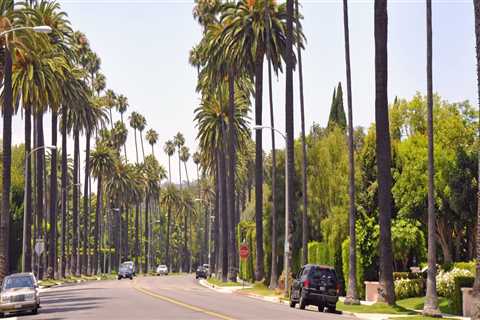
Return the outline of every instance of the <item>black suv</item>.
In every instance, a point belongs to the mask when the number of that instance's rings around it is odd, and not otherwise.
[[[196,279],[202,278],[206,279],[208,276],[208,269],[203,266],[199,266],[196,271]]]
[[[296,278],[293,282],[290,297],[290,307],[294,308],[298,302],[300,309],[304,309],[308,305],[314,305],[318,306],[318,311],[323,312],[326,306],[329,312],[336,312],[336,304],[338,300],[339,286],[336,275],[335,270],[328,266],[323,266],[310,264],[306,264],[299,272]]]

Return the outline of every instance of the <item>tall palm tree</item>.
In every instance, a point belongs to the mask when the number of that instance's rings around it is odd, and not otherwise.
[[[182,162],[180,158],[181,156],[181,147],[184,146],[185,142],[185,139],[182,133],[178,132],[174,137],[173,142],[177,150],[179,162],[179,182],[180,190],[182,187],[181,168],[181,164]]]
[[[393,281],[393,259],[391,235],[392,196],[391,191],[392,184],[391,169],[391,143],[390,138],[387,85],[388,69],[387,39],[388,31],[387,23],[388,19],[387,8],[387,0],[375,0],[374,7],[375,60],[375,72],[376,94],[375,106],[376,134],[376,155],[378,170],[378,192],[379,214],[380,236],[380,281],[381,291],[379,295],[379,300],[392,305],[395,303],[395,297]]]
[[[355,224],[356,218],[355,195],[355,175],[354,152],[354,139],[352,103],[351,75],[350,58],[349,26],[348,13],[348,0],[343,0],[344,28],[345,52],[346,77],[347,81],[348,122],[348,137],[349,159],[349,195],[350,201],[349,206],[349,235],[350,239],[349,256],[349,269],[348,282],[347,297],[345,301],[346,304],[359,304],[358,294],[356,285],[357,281],[356,276],[356,239]]]
[[[123,114],[125,113],[129,106],[128,99],[127,97],[123,95],[119,95],[117,99],[117,111],[120,113],[121,117],[121,122],[124,123]],[[124,146],[124,153],[125,159],[127,162],[126,145],[124,145]]]
[[[162,189],[160,196],[160,204],[165,207],[166,207],[167,211],[167,224],[166,231],[165,254],[165,262],[171,271],[170,247],[170,239],[171,233],[170,231],[172,214],[172,210],[179,202],[178,189],[170,183],[166,188]]]
[[[138,128],[141,144],[142,149],[142,153],[143,161],[145,160],[145,156],[143,140],[143,132],[147,125],[145,117],[143,115],[139,115],[138,124]]]
[[[284,235],[287,238],[289,250],[285,261],[286,268],[289,272],[285,277],[289,276],[292,257],[291,251],[292,235],[292,222],[291,216],[293,212],[293,189],[294,167],[294,128],[293,117],[294,113],[293,106],[293,77],[294,59],[292,51],[294,38],[293,35],[293,23],[294,15],[293,4],[294,0],[287,0],[286,4],[287,8],[286,46],[286,55],[285,59],[286,63],[286,98],[285,102],[286,140],[287,173],[286,180],[288,191],[286,195],[288,203],[287,207],[288,219],[286,222],[289,226],[289,233]],[[287,294],[289,289],[290,288],[285,287]]]
[[[476,49],[477,69],[477,91],[479,102],[479,115],[480,113],[480,2],[475,0],[474,0],[475,24]],[[474,285],[474,289],[477,293],[480,292],[480,246],[476,245],[476,273]],[[480,191],[477,195],[477,199],[478,203],[477,208],[477,228],[476,235],[477,239],[480,239]],[[480,171],[479,169],[478,177],[478,181],[480,181]],[[479,153],[479,166],[480,168],[480,150]],[[480,134],[480,126],[479,128],[479,136]]]
[[[6,40],[10,38],[5,37],[5,39],[0,40],[3,48],[5,48],[3,53],[5,58],[4,64],[1,71],[3,76],[3,88],[4,92],[3,107],[2,111],[3,115],[3,133],[2,137],[3,141],[2,178],[2,210],[0,214],[0,282],[9,272],[9,244],[10,210],[11,167],[11,151],[12,129],[13,102],[12,97],[12,53]],[[13,1],[2,1],[0,4],[0,20],[5,29],[3,31],[11,28],[9,17],[13,9]]]
[[[117,105],[117,97],[114,91],[110,89],[109,88],[106,92],[106,105],[109,110],[109,114],[111,127],[113,130],[113,124],[112,113],[111,109]]]
[[[155,130],[151,129],[149,129],[146,133],[146,138],[148,142],[151,146],[152,150],[152,154],[154,157],[154,146],[158,141],[159,136],[157,132]]]
[[[171,157],[174,155],[175,151],[175,145],[173,141],[169,140],[165,143],[163,151],[167,154],[168,158],[168,164],[169,180],[170,185],[171,183]]]
[[[103,183],[105,178],[107,178],[109,173],[115,171],[115,155],[110,148],[106,147],[105,145],[99,144],[91,154],[89,159],[90,165],[90,172],[97,180],[97,201],[95,217],[94,244],[93,262],[92,263],[93,273],[96,274],[100,269],[100,263],[98,250],[99,246],[100,232],[99,228],[103,202],[103,190],[104,188]]]
[[[135,144],[136,156],[136,161],[137,165],[139,163],[138,154],[137,135],[137,130],[139,127],[140,114],[139,114],[136,112],[132,112],[132,113],[129,118],[130,126],[130,127],[134,129]]]
[[[426,302],[423,309],[423,314],[430,316],[438,316],[441,314],[438,306],[438,299],[436,285],[436,224],[435,203],[434,192],[435,194],[434,183],[434,148],[433,125],[433,95],[432,72],[432,0],[426,0],[427,43],[427,124],[428,146],[428,264],[426,296]]]
[[[102,73],[98,72],[95,74],[93,86],[94,90],[97,94],[98,97],[100,97],[102,91],[105,90],[106,86],[106,77]]]
[[[184,146],[183,145],[180,149],[179,154],[180,152],[180,161],[183,162],[186,176],[187,182],[188,187],[190,184],[187,167],[187,163],[190,158],[190,152],[188,147]]]

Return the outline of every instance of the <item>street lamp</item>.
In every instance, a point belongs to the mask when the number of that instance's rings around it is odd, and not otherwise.
[[[12,32],[20,30],[32,30],[37,33],[50,33],[52,32],[52,28],[50,26],[42,25],[41,26],[25,27],[27,26],[21,27],[17,27],[4,31],[0,33],[0,37]]]
[[[212,218],[214,218],[214,216],[211,216],[209,212],[208,214],[209,215],[208,224],[208,258],[209,270],[211,270],[211,230]],[[198,198],[193,201],[198,202],[203,202],[207,204],[209,210],[210,208],[211,210],[211,204],[210,202],[203,199]]]
[[[24,186],[24,209],[23,226],[23,230],[22,253],[22,272],[25,272],[26,263],[26,249],[29,244],[27,242],[26,232],[29,227],[27,224],[27,187],[28,178],[27,175],[28,174],[27,169],[29,157],[35,152],[39,150],[44,149],[56,150],[58,148],[55,146],[47,146],[43,145],[45,146],[40,146],[32,150],[25,156],[24,171],[24,181],[25,179]]]
[[[285,226],[284,249],[284,262],[285,284],[285,291],[288,296],[288,276],[289,272],[288,257],[290,251],[288,238],[289,232],[289,213],[288,208],[289,204],[288,199],[289,199],[288,194],[289,190],[288,189],[288,164],[287,153],[285,150]],[[286,133],[284,133],[275,128],[269,126],[255,125],[251,128],[255,130],[259,130],[268,129],[274,131],[282,136],[285,141],[285,145],[287,142]]]

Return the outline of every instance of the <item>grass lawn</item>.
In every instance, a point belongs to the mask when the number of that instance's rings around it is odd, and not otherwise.
[[[436,319],[449,320],[454,320],[454,318],[436,318],[419,315],[417,315],[415,316],[397,317],[390,317],[389,320],[432,320]]]
[[[414,298],[410,298],[397,301],[397,304],[402,307],[407,309],[422,310],[424,305],[425,299],[425,297],[418,297]],[[441,312],[443,313],[450,314],[454,314],[453,310],[450,307],[447,299],[442,297],[439,297],[439,307]]]
[[[385,303],[376,303],[370,306],[364,305],[346,305],[342,302],[340,300],[337,304],[337,309],[341,311],[345,311],[357,313],[369,313],[392,314],[398,314],[415,315],[416,313],[403,307],[398,305],[394,306],[391,306]]]
[[[263,284],[264,283],[256,283],[252,286],[254,287],[242,289],[240,291],[242,292],[255,294],[263,296],[277,296],[279,297],[283,294],[279,291],[270,289]]]
[[[211,284],[216,285],[214,286],[227,287],[238,286],[242,286],[242,283],[236,282],[223,282],[220,280],[213,277],[209,278],[206,280]]]

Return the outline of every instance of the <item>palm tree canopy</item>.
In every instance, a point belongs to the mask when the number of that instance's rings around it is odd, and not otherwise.
[[[146,139],[151,146],[155,145],[158,141],[159,136],[157,132],[155,130],[151,129],[149,129],[146,134]]]
[[[173,144],[178,148],[182,147],[185,143],[185,139],[182,133],[178,132],[174,137]]]
[[[188,147],[184,146],[182,146],[180,150],[180,160],[183,162],[187,162],[189,160],[190,156],[190,152]]]
[[[171,156],[175,153],[175,145],[173,141],[169,140],[165,142],[164,149],[163,149],[166,154],[170,157]]]
[[[120,94],[117,99],[117,111],[122,114],[125,113],[129,105],[128,100],[128,98],[121,94]]]
[[[98,179],[99,177],[103,177],[107,175],[115,170],[116,161],[117,159],[112,149],[107,146],[103,144],[97,144],[96,149],[91,152],[90,157],[90,168],[92,175]]]

